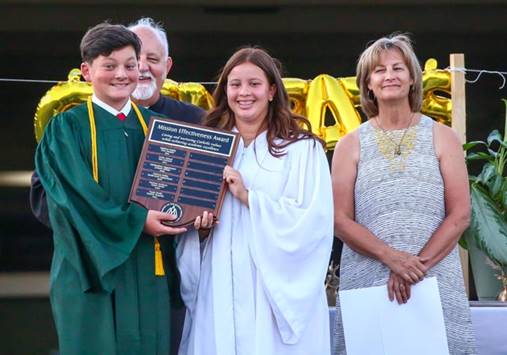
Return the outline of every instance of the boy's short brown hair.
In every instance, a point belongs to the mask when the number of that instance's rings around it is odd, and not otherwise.
[[[86,32],[81,41],[80,48],[82,60],[84,62],[92,63],[94,59],[102,55],[106,56],[110,55],[113,51],[129,46],[134,48],[137,58],[139,57],[141,48],[141,42],[137,35],[123,25],[115,25],[104,22],[91,28]]]

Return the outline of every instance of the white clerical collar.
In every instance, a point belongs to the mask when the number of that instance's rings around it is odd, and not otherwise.
[[[130,113],[132,104],[130,98],[128,100],[121,110],[119,111],[101,100],[94,94],[92,96],[92,102],[108,112],[115,116],[117,116],[120,112],[124,114],[126,117]]]

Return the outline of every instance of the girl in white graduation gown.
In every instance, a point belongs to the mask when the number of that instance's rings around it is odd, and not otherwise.
[[[188,232],[179,238],[177,254],[181,278],[181,291],[187,310],[179,355],[209,355],[330,354],[329,321],[324,282],[333,240],[333,208],[330,176],[327,160],[320,140],[312,134],[307,120],[290,112],[288,96],[283,86],[277,64],[265,51],[257,48],[244,48],[234,54],[223,69],[214,95],[216,106],[206,117],[206,125],[238,131],[241,138],[233,166],[224,168],[224,177],[228,187],[218,224],[212,226],[212,214],[196,218],[195,226],[198,231]]]

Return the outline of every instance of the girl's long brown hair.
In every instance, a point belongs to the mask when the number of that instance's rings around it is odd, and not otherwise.
[[[217,86],[213,94],[215,106],[206,116],[204,121],[207,126],[231,130],[235,124],[234,114],[228,106],[226,89],[228,77],[233,68],[244,63],[251,63],[262,69],[268,80],[269,85],[275,85],[276,89],[273,99],[269,104],[266,120],[268,149],[271,155],[275,157],[280,157],[286,154],[283,149],[290,144],[302,139],[313,139],[323,144],[323,141],[312,132],[310,123],[305,117],[295,114],[290,111],[290,105],[288,95],[284,87],[281,77],[278,62],[264,50],[256,47],[245,47],[235,52],[227,62],[222,71],[219,77]],[[274,141],[277,138],[284,140],[278,144]],[[266,126],[261,126],[262,130]]]

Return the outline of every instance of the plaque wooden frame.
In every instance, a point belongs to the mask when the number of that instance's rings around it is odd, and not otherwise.
[[[137,203],[151,210],[163,211],[172,214],[177,218],[173,221],[167,221],[168,225],[178,227],[192,224],[197,216],[201,216],[204,211],[212,212],[218,218],[227,187],[223,178],[223,168],[227,165],[231,165],[237,148],[239,138],[237,133],[158,117],[151,117],[148,132],[144,142],[130,194],[129,201]]]

